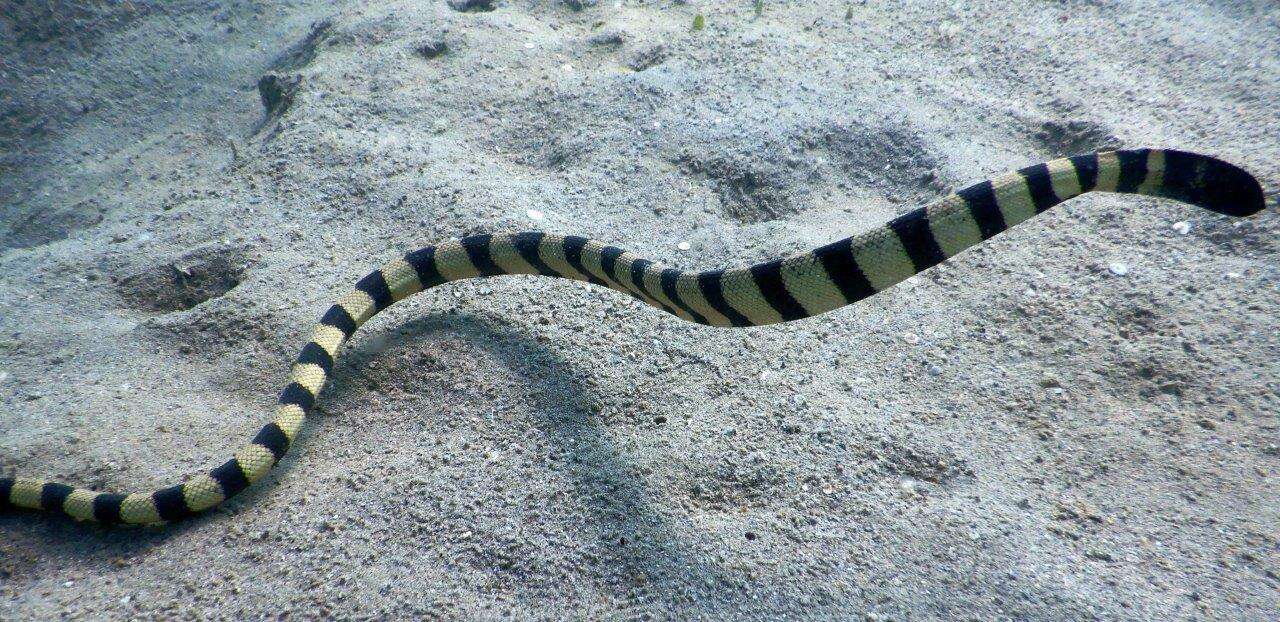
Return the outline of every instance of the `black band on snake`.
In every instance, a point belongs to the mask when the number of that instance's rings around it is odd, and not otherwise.
[[[499,275],[532,274],[585,281],[617,290],[688,321],[717,326],[757,326],[817,316],[874,295],[1068,199],[1093,190],[1172,198],[1230,216],[1247,216],[1263,210],[1263,189],[1248,172],[1216,158],[1174,150],[1134,149],[1083,155],[1036,165],[967,188],[860,235],[832,243],[815,250],[745,268],[688,273],[636,257],[620,249],[580,237],[535,232],[473,236],[408,253],[364,277],[325,314],[294,365],[272,420],[221,466],[159,491],[128,494],[98,492],[30,478],[0,478],[0,510],[16,507],[59,513],[79,520],[139,524],[173,521],[209,510],[261,479],[284,456],[325,384],[339,350],[363,323],[385,308],[416,293],[450,281]]]

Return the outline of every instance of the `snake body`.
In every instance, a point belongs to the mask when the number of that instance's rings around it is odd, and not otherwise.
[[[876,294],[1066,200],[1095,190],[1172,198],[1227,215],[1248,216],[1263,209],[1263,190],[1246,171],[1216,158],[1174,150],[1136,149],[1087,154],[1043,163],[970,186],[868,232],[789,257],[742,268],[692,273],[662,266],[614,247],[581,237],[535,232],[471,236],[406,254],[361,279],[325,313],[294,364],[271,421],[221,466],[158,491],[127,494],[100,492],[29,478],[0,478],[0,511],[13,507],[57,512],[78,520],[136,524],[176,521],[211,509],[261,479],[288,451],[331,373],[338,351],[360,326],[383,309],[414,294],[448,282],[479,277],[521,274],[551,276],[589,282],[622,292],[685,320],[716,326],[758,326],[816,316]]]

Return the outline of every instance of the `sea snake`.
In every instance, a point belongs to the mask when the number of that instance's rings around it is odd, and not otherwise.
[[[0,478],[0,510],[16,507],[60,513],[78,520],[138,524],[170,522],[207,511],[261,479],[286,453],[326,382],[340,348],[360,326],[383,309],[418,292],[446,283],[470,278],[520,274],[551,276],[589,282],[623,292],[685,320],[715,326],[759,326],[817,316],[876,294],[1066,200],[1094,190],[1172,198],[1227,215],[1244,217],[1264,209],[1261,185],[1246,171],[1216,158],[1176,150],[1138,149],[1095,153],[1050,161],[978,183],[872,230],[801,254],[744,268],[688,273],[636,257],[622,249],[580,237],[537,232],[472,236],[411,252],[362,278],[325,313],[295,363],[272,420],[224,464],[177,485],[152,492],[121,494],[100,492],[29,478]]]

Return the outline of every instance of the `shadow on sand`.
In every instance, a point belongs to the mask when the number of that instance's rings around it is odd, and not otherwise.
[[[594,533],[581,533],[598,557],[584,570],[602,591],[614,592],[633,606],[630,615],[641,617],[646,608],[669,613],[683,604],[671,601],[671,595],[696,593],[713,586],[718,589],[727,583],[725,574],[714,563],[698,554],[699,547],[681,540],[662,513],[654,507],[644,480],[597,421],[600,394],[612,389],[595,387],[589,375],[536,339],[504,324],[506,320],[465,313],[436,314],[382,330],[382,335],[355,345],[345,356],[349,364],[336,381],[347,388],[360,386],[352,370],[405,343],[429,343],[448,336],[486,353],[524,381],[534,405],[528,416],[549,444],[550,453],[572,456],[560,466],[570,476],[577,503],[588,509],[595,523]]]

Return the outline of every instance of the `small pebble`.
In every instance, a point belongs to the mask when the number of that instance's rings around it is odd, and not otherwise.
[[[1173,224],[1172,227],[1175,232],[1181,235],[1187,235],[1191,229],[1190,223],[1186,221],[1180,221]]]
[[[526,213],[529,218],[535,220],[541,220],[544,218],[545,214],[541,211],[533,209],[529,209]]]
[[[1108,269],[1111,273],[1117,276],[1123,276],[1129,274],[1129,268],[1125,263],[1113,262],[1109,264]]]
[[[677,249],[684,251],[690,250],[691,244],[685,240],[677,244]]]
[[[911,345],[915,345],[920,343],[920,337],[913,333],[908,332],[901,335],[901,339],[906,343]]]

